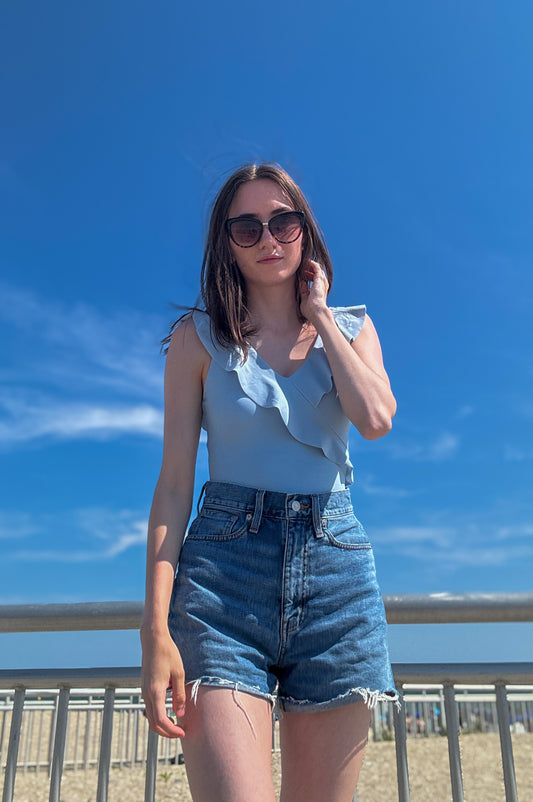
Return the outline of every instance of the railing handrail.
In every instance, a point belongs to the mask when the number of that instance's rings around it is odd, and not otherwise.
[[[387,595],[383,597],[388,624],[460,623],[533,622],[533,592],[503,593],[472,593],[456,594],[448,593]]]
[[[458,594],[444,593],[428,594],[384,595],[388,624],[533,622],[533,593],[476,593]],[[70,604],[29,604],[0,606],[0,633],[10,633],[56,631],[123,630],[139,629],[145,604],[139,601],[105,601]]]
[[[496,662],[492,663],[392,663],[392,669],[396,684],[468,684],[476,680],[476,684],[487,685],[517,685],[530,684],[533,673],[533,662],[515,662],[507,663]],[[140,688],[140,666],[135,666],[122,667],[70,668],[30,669],[0,669],[0,690],[22,687],[29,690],[55,687],[82,688]]]

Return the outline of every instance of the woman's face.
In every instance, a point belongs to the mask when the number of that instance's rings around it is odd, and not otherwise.
[[[293,286],[293,278],[301,262],[303,237],[302,232],[294,242],[282,244],[274,238],[267,226],[264,226],[260,241],[251,247],[243,248],[229,239],[229,245],[233,256],[247,284],[269,286],[290,280]],[[237,192],[229,209],[228,218],[233,218],[245,215],[252,216],[263,222],[267,222],[278,213],[295,210],[290,200],[278,184],[268,179],[256,179],[243,184]]]

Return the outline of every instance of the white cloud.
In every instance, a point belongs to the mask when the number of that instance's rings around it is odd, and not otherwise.
[[[439,461],[448,459],[455,455],[459,447],[459,438],[455,435],[445,432],[440,435],[434,442],[429,445],[425,459],[432,461]]]
[[[403,556],[427,564],[435,564],[444,567],[456,569],[466,567],[478,568],[511,566],[518,561],[533,559],[533,544],[529,546],[498,547],[488,543],[483,549],[478,546],[471,548],[463,546],[448,550],[436,551],[431,555],[424,549],[413,547],[406,548]]]
[[[374,475],[370,474],[363,474],[358,470],[356,480],[357,488],[361,490],[368,495],[390,498],[404,498],[413,495],[413,491],[408,491],[402,488],[376,484]]]
[[[32,548],[5,553],[4,557],[14,561],[31,562],[77,563],[99,562],[112,560],[132,548],[145,545],[147,537],[148,520],[129,510],[114,510],[95,508],[65,511],[61,514],[36,517],[33,530],[40,532],[39,543],[52,539],[53,532],[69,530],[69,543],[83,543],[83,548],[67,548],[45,549]]]
[[[520,538],[531,538],[533,543],[533,524],[523,524],[524,525],[501,526],[496,531],[496,535],[498,539],[505,540]]]
[[[460,449],[460,438],[456,435],[445,431],[428,440],[422,436],[417,440],[403,438],[399,436],[388,439],[384,448],[393,459],[410,459],[419,462],[440,462],[453,458]]]
[[[453,569],[468,567],[494,567],[517,564],[518,561],[527,561],[533,559],[533,525],[527,522],[511,526],[500,526],[495,523],[473,522],[470,515],[462,516],[455,514],[453,524],[443,524],[441,519],[449,517],[449,513],[445,512],[434,512],[432,517],[440,523],[432,524],[417,524],[377,528],[370,533],[373,543],[387,552],[426,566]]]
[[[10,342],[0,373],[4,387],[0,395],[0,440],[12,444],[40,438],[103,438],[125,433],[160,437],[162,433],[162,413],[164,360],[159,353],[159,339],[166,331],[161,319],[147,318],[132,310],[125,310],[105,315],[86,305],[79,304],[69,307],[54,301],[44,300],[31,293],[0,282],[0,325],[6,332],[4,339]]]
[[[77,403],[57,405],[52,401],[33,405],[21,399],[16,405],[6,398],[0,398],[0,405],[8,414],[0,423],[0,439],[4,445],[47,437],[66,439],[94,437],[108,438],[118,434],[140,434],[161,437],[163,430],[163,411],[148,405],[128,407],[123,406],[105,407]]]
[[[105,553],[107,557],[111,558],[121,554],[133,546],[142,545],[146,543],[147,537],[148,521],[140,521],[132,527],[134,531],[120,536],[117,541],[110,546]]]
[[[452,527],[420,525],[410,525],[405,526],[396,526],[373,529],[372,534],[372,539],[378,543],[401,547],[402,552],[409,544],[416,543],[426,543],[439,548],[445,549],[452,545],[455,537],[456,532]]]

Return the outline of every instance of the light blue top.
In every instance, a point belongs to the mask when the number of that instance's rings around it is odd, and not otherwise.
[[[348,443],[350,424],[341,407],[321,338],[317,339],[307,359],[292,376],[284,377],[276,373],[251,346],[244,364],[240,350],[223,348],[215,339],[207,313],[195,310],[192,316],[200,339],[212,358],[204,388],[202,427],[207,430],[210,480],[287,493],[317,493],[343,489],[353,481],[352,465],[349,458]],[[337,325],[350,343],[358,335],[363,325],[366,311],[365,306],[331,308]]]

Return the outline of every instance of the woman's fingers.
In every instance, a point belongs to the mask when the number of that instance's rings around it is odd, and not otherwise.
[[[161,689],[144,694],[146,713],[150,729],[165,737],[172,738],[183,737],[185,733],[183,727],[175,722],[168,714],[166,700],[166,689]]]
[[[301,299],[300,306],[303,315],[312,321],[312,318],[315,311],[327,306],[327,295],[329,286],[327,277],[322,267],[319,263],[312,260],[307,260],[302,266],[301,271],[300,294]]]
[[[186,699],[184,677],[183,673],[172,676],[172,684],[171,688],[172,692],[172,703],[173,711],[179,719],[185,715],[185,703]]]
[[[145,633],[143,639],[142,692],[146,708],[146,715],[151,730],[166,737],[173,738],[184,736],[184,728],[170,717],[167,708],[171,705],[174,715],[181,719],[185,712],[185,678],[183,665],[179,651],[168,634],[163,637],[155,637]],[[170,689],[172,693],[172,700],[167,702],[167,693]]]

